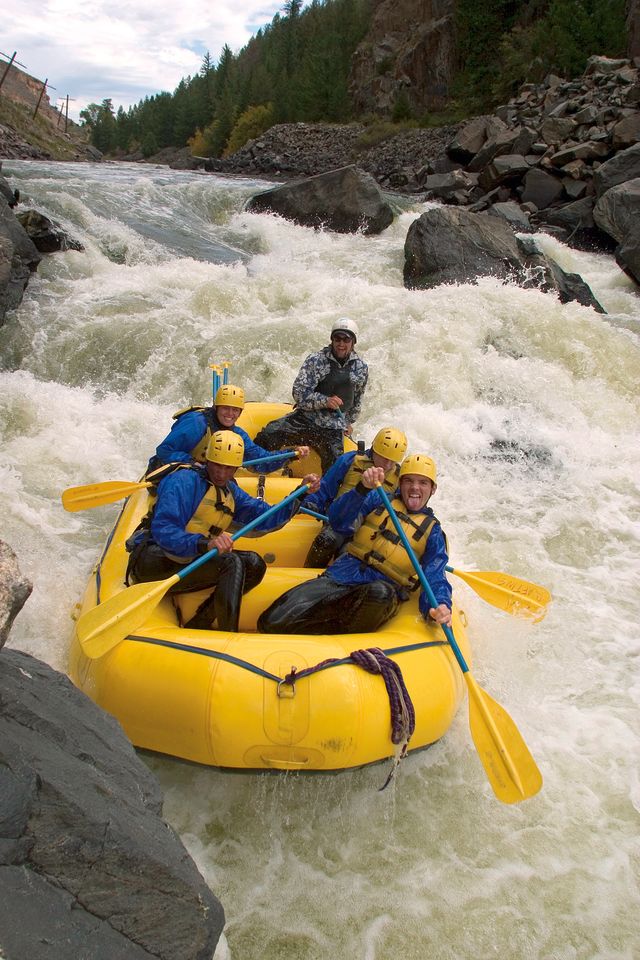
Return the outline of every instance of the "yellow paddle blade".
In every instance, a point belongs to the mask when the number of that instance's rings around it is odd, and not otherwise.
[[[479,756],[495,794],[500,801],[507,804],[519,802],[536,794],[542,786],[542,776],[517,727],[507,712],[480,687],[470,673],[464,674],[467,683],[469,696],[469,720],[471,733]]]
[[[522,616],[537,622],[545,616],[547,606],[551,600],[551,594],[543,587],[511,575],[497,571],[479,571],[471,573],[453,569],[449,571],[462,579],[484,599],[493,605],[515,616]]]
[[[67,488],[61,495],[62,502],[64,509],[70,512],[75,512],[111,503],[124,498],[141,489],[149,487],[150,483],[140,482],[108,481],[99,483]]]
[[[132,586],[92,609],[78,619],[76,632],[84,654],[91,659],[98,659],[119,643],[129,634],[137,629],[150,615],[169,588],[180,579],[177,574],[165,580],[147,583],[140,583]]]

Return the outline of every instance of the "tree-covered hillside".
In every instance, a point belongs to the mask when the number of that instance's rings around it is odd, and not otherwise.
[[[277,122],[343,122],[374,119],[354,115],[349,89],[351,59],[357,47],[366,38],[374,10],[380,17],[386,0],[314,0],[302,10],[302,0],[287,0],[282,11],[236,54],[226,44],[216,64],[207,53],[197,76],[184,78],[173,93],[162,92],[125,111],[121,106],[116,113],[109,98],[82,111],[81,118],[90,129],[92,143],[104,153],[119,155],[139,149],[148,157],[163,148],[189,145],[196,156],[217,156],[230,154]],[[524,81],[537,82],[551,71],[568,78],[581,74],[590,55],[623,56],[625,48],[625,0],[483,0],[455,0],[455,25],[457,66],[449,112],[459,118],[487,110],[511,96]],[[448,118],[411,117],[405,96],[399,95],[389,119],[424,124]]]

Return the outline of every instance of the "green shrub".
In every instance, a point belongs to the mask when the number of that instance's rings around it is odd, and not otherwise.
[[[234,153],[250,140],[254,139],[259,136],[272,126],[274,122],[274,114],[273,105],[268,103],[248,107],[239,117],[232,130],[222,156],[228,156]]]

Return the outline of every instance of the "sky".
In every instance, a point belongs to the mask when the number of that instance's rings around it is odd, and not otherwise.
[[[77,120],[80,112],[87,104],[111,98],[116,111],[121,104],[125,108],[161,91],[173,92],[182,78],[197,73],[207,50],[215,64],[226,42],[235,53],[285,5],[283,0],[122,0],[8,0],[0,36],[0,69],[16,50],[16,59],[30,75],[49,82],[49,95],[52,105],[69,96],[69,116]]]

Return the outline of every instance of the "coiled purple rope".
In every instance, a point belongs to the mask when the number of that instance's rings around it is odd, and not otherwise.
[[[415,729],[415,711],[398,664],[389,658],[378,648],[370,648],[351,652],[350,658],[354,663],[372,674],[378,674],[383,677],[390,703],[391,721],[391,739],[394,744],[403,744],[402,755],[406,753],[407,745]],[[298,671],[294,668],[285,676],[283,683],[294,685],[295,681],[325,668],[328,664],[336,662],[336,658],[323,661],[315,666]]]

